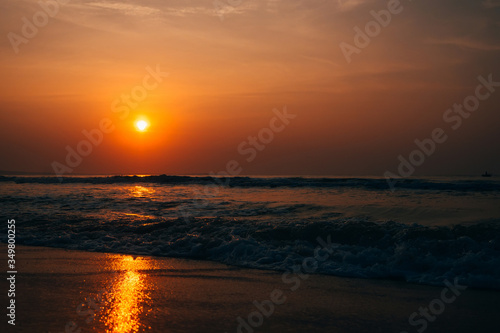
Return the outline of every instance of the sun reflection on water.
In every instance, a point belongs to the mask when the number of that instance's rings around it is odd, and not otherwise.
[[[122,272],[115,282],[106,300],[106,311],[101,319],[104,323],[107,333],[114,333],[137,332],[142,328],[145,328],[141,320],[150,311],[145,309],[150,307],[148,306],[150,299],[149,292],[152,288],[151,283],[148,282],[146,274],[140,272],[141,270],[150,269],[151,264],[148,259],[139,258],[137,259],[131,256],[111,255],[113,269]]]
[[[132,196],[136,198],[151,197],[156,191],[152,188],[150,188],[142,186],[134,186],[129,188],[129,192],[131,195]]]

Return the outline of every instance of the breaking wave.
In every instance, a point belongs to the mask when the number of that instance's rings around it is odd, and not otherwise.
[[[109,216],[109,220],[91,219],[87,216],[67,215],[61,213],[56,216],[48,214],[28,223],[19,220],[17,227],[23,230],[17,236],[17,242],[24,245],[57,247],[69,249],[211,260],[237,266],[284,271],[301,264],[304,259],[315,255],[315,249],[319,246],[318,237],[330,244],[331,253],[326,261],[320,262],[316,273],[350,277],[385,279],[395,279],[424,284],[441,285],[444,280],[457,278],[460,283],[471,287],[500,289],[500,228],[497,224],[485,223],[468,226],[427,227],[415,224],[408,225],[392,222],[377,223],[358,219],[336,219],[274,224],[247,220],[243,223],[235,219],[223,218],[150,218],[142,216],[125,215]],[[7,242],[4,234],[2,241]]]

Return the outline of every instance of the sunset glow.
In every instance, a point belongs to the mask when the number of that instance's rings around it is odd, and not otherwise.
[[[66,173],[102,174],[125,173],[207,174],[221,170],[226,163],[239,157],[238,146],[267,126],[274,115],[272,110],[286,108],[297,117],[264,151],[259,145],[242,147],[259,151],[258,162],[242,165],[244,174],[303,175],[383,175],[386,170],[395,171],[399,164],[398,155],[407,158],[416,147],[413,141],[427,139],[434,128],[450,129],[442,117],[445,112],[474,92],[480,76],[500,82],[498,6],[486,1],[453,2],[429,1],[367,1],[223,1],[222,8],[206,1],[68,1],[43,27],[31,22],[43,9],[37,0],[7,1],[0,13],[0,30],[5,38],[0,51],[2,73],[0,105],[1,142],[16,139],[15,145],[1,146],[0,170],[10,171],[55,173],[53,161],[65,166]],[[497,136],[499,92],[481,88],[482,95],[490,94],[457,132],[446,132],[450,139],[426,163],[416,169],[415,174],[476,174],[495,167],[500,161],[491,144]],[[75,168],[66,163],[66,145],[76,150],[84,130],[90,132],[105,118],[110,119],[115,130],[106,133],[102,143]],[[469,152],[475,155],[458,163],[451,162]],[[130,159],[130,148],[141,157]],[[142,118],[141,110],[147,110],[148,119]]]

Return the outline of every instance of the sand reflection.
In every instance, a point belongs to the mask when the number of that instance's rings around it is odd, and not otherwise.
[[[149,294],[153,287],[148,281],[148,276],[140,271],[150,269],[152,265],[149,259],[145,259],[140,257],[136,259],[132,256],[126,256],[118,255],[114,256],[110,255],[110,257],[114,257],[112,261],[113,270],[122,272],[113,285],[106,298],[106,309],[104,315],[101,319],[104,323],[106,328],[106,332],[122,333],[127,332],[137,332],[146,328],[140,321],[145,317],[150,308],[149,304],[150,298]]]

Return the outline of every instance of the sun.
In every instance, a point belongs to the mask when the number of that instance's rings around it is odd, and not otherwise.
[[[149,126],[149,123],[147,121],[143,120],[140,120],[136,122],[135,125],[138,131],[144,132]]]

